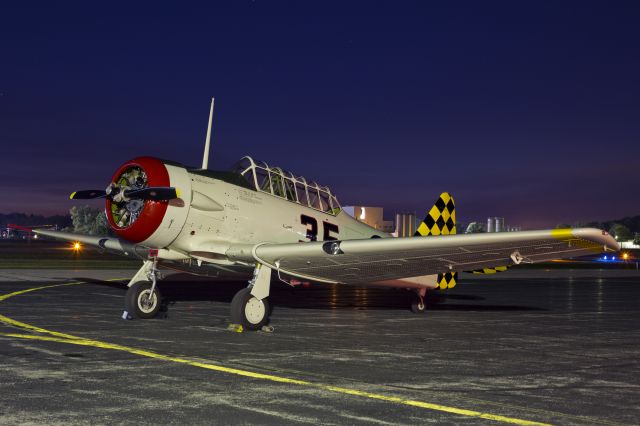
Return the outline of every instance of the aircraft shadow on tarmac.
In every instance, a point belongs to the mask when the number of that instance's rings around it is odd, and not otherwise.
[[[316,284],[292,287],[274,280],[271,287],[270,303],[273,310],[279,307],[298,309],[311,309],[328,310],[349,308],[359,310],[393,310],[408,311],[413,294],[403,289]],[[214,281],[181,274],[172,276],[158,283],[159,288],[165,302],[206,301],[230,303],[237,291],[246,286],[246,280],[239,281],[219,280]],[[427,292],[427,309],[432,310],[461,311],[544,311],[545,309],[532,306],[484,304],[485,297],[467,294],[448,294],[437,291]],[[75,279],[91,284],[121,289],[124,295],[127,283],[98,280],[84,277]],[[458,303],[462,301],[471,303]]]

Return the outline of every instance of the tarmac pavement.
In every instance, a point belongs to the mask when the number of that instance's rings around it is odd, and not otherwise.
[[[161,293],[171,301],[166,318],[127,321],[121,319],[126,280],[106,281],[131,276],[133,271],[72,270],[0,270],[0,424],[405,424],[483,424],[536,422],[558,424],[639,424],[640,416],[640,274],[633,270],[516,270],[492,276],[463,275],[454,290],[430,292],[425,315],[414,315],[408,310],[409,292],[389,289],[319,285],[293,288],[275,283],[271,295],[273,332],[228,332],[229,302],[243,282],[207,282],[179,274],[161,282]],[[5,297],[14,292],[72,282],[79,284],[50,287]]]

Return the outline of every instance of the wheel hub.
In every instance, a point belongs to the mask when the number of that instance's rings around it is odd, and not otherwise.
[[[138,305],[141,311],[145,313],[149,313],[153,311],[157,303],[157,297],[154,291],[153,294],[150,289],[146,289],[141,292],[138,298]]]
[[[265,304],[260,300],[254,297],[250,298],[245,305],[245,316],[248,322],[252,324],[257,324],[261,322],[265,316],[266,312]]]

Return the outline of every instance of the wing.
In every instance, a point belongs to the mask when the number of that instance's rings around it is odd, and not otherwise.
[[[96,236],[44,229],[33,229],[30,231],[36,234],[67,241],[75,242],[118,253],[127,256],[132,255],[136,257],[147,258],[150,248],[132,244],[124,240],[107,236]]]
[[[156,256],[162,260],[186,260],[190,258],[187,254],[168,248],[157,249],[137,244],[133,244],[125,240],[109,236],[96,236],[43,229],[33,229],[25,228],[36,234],[67,241],[76,242],[118,254],[134,258],[139,258],[143,260],[149,259],[152,256]],[[196,255],[192,257],[197,259]]]
[[[258,262],[292,276],[324,282],[352,284],[435,274],[451,271],[476,269],[526,263],[532,263],[620,249],[619,244],[607,233],[597,229],[584,228],[515,232],[400,238],[333,241],[285,244],[266,243],[253,246],[245,245],[232,246],[226,253],[229,258],[245,262]]]

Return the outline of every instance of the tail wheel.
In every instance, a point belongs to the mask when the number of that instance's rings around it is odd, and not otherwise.
[[[250,288],[244,288],[235,295],[231,303],[231,319],[233,323],[241,325],[246,329],[251,330],[257,330],[262,328],[268,321],[270,313],[270,307],[267,298],[260,300],[253,296]]]
[[[411,310],[413,313],[420,314],[424,313],[426,309],[426,305],[424,299],[425,298],[419,295],[415,294],[414,295],[413,300],[411,304]]]
[[[125,296],[125,309],[132,317],[136,318],[147,319],[155,317],[160,309],[161,305],[161,296],[157,286],[151,291],[152,285],[150,282],[142,281],[135,283],[129,287]]]

